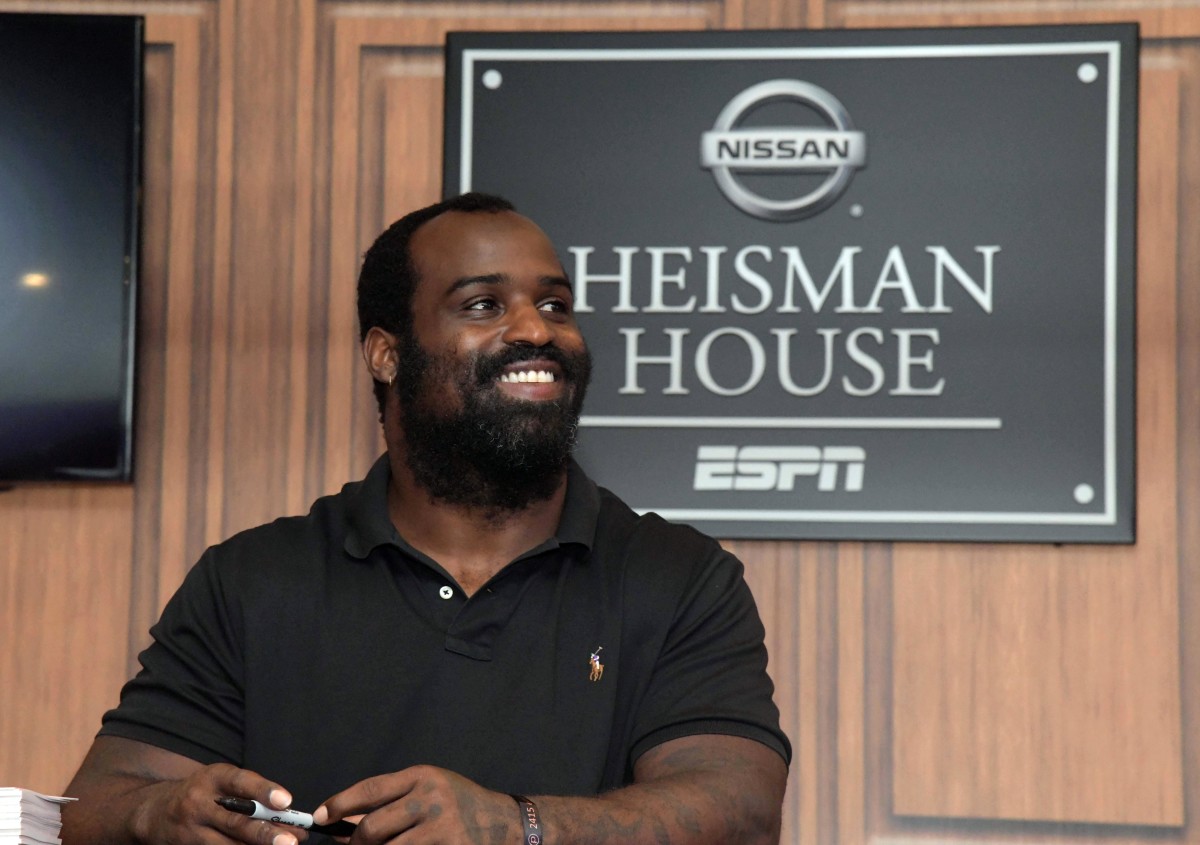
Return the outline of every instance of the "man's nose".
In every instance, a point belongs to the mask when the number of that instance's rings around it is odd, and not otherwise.
[[[542,312],[533,302],[511,307],[508,312],[503,338],[504,342],[510,344],[526,344],[540,347],[550,343],[553,338],[553,329]]]

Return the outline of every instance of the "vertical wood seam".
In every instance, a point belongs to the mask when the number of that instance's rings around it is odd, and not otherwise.
[[[169,44],[172,52],[173,79],[170,145],[167,277],[164,281],[166,310],[163,329],[164,383],[164,406],[160,448],[160,473],[157,493],[159,500],[157,576],[164,566],[180,567],[186,554],[186,531],[190,485],[188,447],[191,412],[192,348],[192,323],[196,305],[193,280],[196,252],[196,232],[186,224],[194,220],[199,194],[195,175],[199,143],[198,132],[200,60],[200,19],[196,17],[151,17],[147,20],[146,39]],[[157,607],[164,602],[162,578],[156,578]],[[135,642],[142,640],[143,632],[131,632]],[[133,625],[140,628],[140,618]]]
[[[224,537],[225,468],[228,415],[230,316],[232,281],[232,262],[234,183],[234,138],[237,0],[217,0],[218,40],[217,152],[216,157],[213,268],[211,308],[209,389],[206,484],[203,510],[205,517],[204,534],[206,545],[215,544]]]
[[[837,575],[837,736],[838,758],[837,781],[837,819],[838,841],[844,845],[862,845],[865,841],[865,763],[863,742],[865,725],[864,688],[865,665],[864,572],[862,544],[838,544]]]
[[[297,44],[296,112],[295,135],[295,217],[292,232],[292,274],[291,278],[288,389],[287,455],[284,498],[287,514],[303,513],[308,503],[309,492],[306,483],[308,460],[307,440],[309,413],[308,355],[312,270],[313,213],[315,160],[314,155],[314,104],[316,49],[316,0],[299,0]]]

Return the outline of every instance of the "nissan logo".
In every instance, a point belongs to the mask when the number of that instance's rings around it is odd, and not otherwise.
[[[855,171],[866,163],[866,146],[864,133],[854,130],[847,110],[832,94],[813,84],[799,80],[775,79],[754,85],[735,96],[720,112],[712,130],[704,133],[701,140],[701,166],[712,171],[719,189],[735,206],[753,216],[774,221],[792,221],[815,215],[832,205],[846,189]],[[777,200],[764,197],[750,190],[737,179],[734,171],[763,171],[786,172],[824,171],[829,174],[816,189],[793,199]],[[738,123],[755,107],[778,101],[794,101],[810,107],[827,119],[827,127],[764,127],[737,129]]]

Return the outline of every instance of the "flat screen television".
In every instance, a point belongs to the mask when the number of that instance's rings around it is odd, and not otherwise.
[[[134,351],[139,216],[143,23],[139,16],[0,14],[0,486],[29,481],[92,480],[129,481],[132,475]]]

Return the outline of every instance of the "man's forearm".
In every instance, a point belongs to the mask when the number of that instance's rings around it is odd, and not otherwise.
[[[634,785],[598,798],[541,797],[532,799],[537,805],[544,831],[544,840],[551,845],[641,845],[700,845],[704,843],[738,843],[742,845],[777,845],[780,834],[780,804],[764,793],[753,794],[747,789],[730,790],[728,782],[709,775],[690,775],[656,783]]]
[[[214,799],[221,795],[248,797],[281,809],[292,802],[286,790],[254,773],[226,764],[203,766],[194,760],[135,741],[111,737],[99,737],[66,792],[79,800],[63,807],[62,845],[156,845],[165,841],[179,845],[220,840],[265,845],[295,845],[298,835],[292,830],[234,814],[218,806]]]
[[[645,753],[634,766],[634,784],[597,797],[530,796],[537,810],[545,845],[772,845],[778,841],[787,769],[779,753],[750,739],[705,735],[669,740]],[[484,787],[456,773],[429,765],[419,765],[362,780],[325,800],[314,812],[314,819],[321,824],[349,817],[362,817],[352,841],[357,845],[383,845],[401,836],[410,843],[452,843],[456,845],[515,845],[527,841],[522,823],[527,816],[509,796]]]
[[[67,793],[82,800],[64,806],[62,811],[63,823],[62,835],[63,845],[91,845],[96,842],[117,845],[137,845],[139,840],[135,832],[136,816],[151,796],[146,794],[146,790],[161,786],[164,782],[131,776],[109,776],[98,782],[88,782],[77,777],[68,788]]]
[[[548,845],[640,845],[700,845],[704,843],[737,843],[741,845],[774,845],[779,842],[782,804],[788,771],[778,754],[749,740],[720,738],[715,749],[712,736],[699,741],[679,740],[648,752],[638,766],[639,782],[597,798],[534,797]]]

